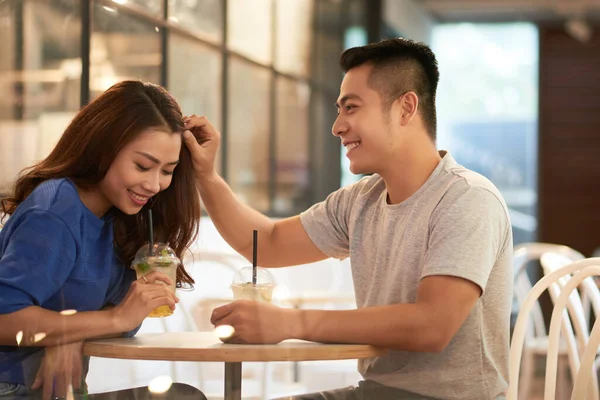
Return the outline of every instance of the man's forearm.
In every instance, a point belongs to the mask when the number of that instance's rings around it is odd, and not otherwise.
[[[41,346],[51,346],[80,341],[92,338],[109,337],[116,337],[122,334],[110,311],[99,311],[81,312],[70,315],[65,315],[35,306],[31,306],[12,313],[0,315],[0,345]],[[20,336],[20,344],[16,341]]]
[[[258,230],[260,236],[266,239],[274,229],[274,222],[262,214],[240,202],[232,191],[222,178],[215,174],[212,178],[205,179],[198,183],[199,191],[204,205],[212,221],[224,240],[228,243],[238,252],[248,258],[252,257],[252,233],[254,229]],[[261,247],[267,247],[267,240],[259,240],[258,256],[260,264]]]
[[[291,320],[292,328],[290,336],[299,339],[327,343],[346,343],[365,344],[397,350],[408,351],[433,352],[441,351],[447,345],[443,328],[436,324],[433,316],[429,315],[417,304],[397,304],[394,305],[364,308],[356,310],[333,311],[327,310],[289,310],[294,316]]]

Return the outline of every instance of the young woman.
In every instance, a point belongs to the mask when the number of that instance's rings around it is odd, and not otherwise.
[[[169,244],[180,259],[197,234],[200,208],[190,153],[182,143],[183,117],[175,100],[161,86],[135,81],[124,81],[113,86],[77,114],[49,156],[37,164],[25,170],[16,182],[13,195],[1,201],[0,210],[8,217],[0,233],[0,384],[0,397],[41,396],[45,399],[65,396],[71,383],[75,389],[85,392],[85,383],[81,383],[87,371],[87,362],[82,363],[82,342],[88,338],[129,336],[134,335],[144,318],[156,307],[166,305],[174,309],[178,300],[166,285],[153,285],[155,280],[171,283],[168,277],[154,272],[137,281],[130,266],[136,252],[147,240],[146,210],[152,208],[155,240]],[[200,392],[186,385],[174,385],[170,391],[171,398],[205,398]],[[140,398],[149,392],[145,389],[88,397],[105,399]],[[194,283],[192,278],[180,266],[177,273],[177,285]]]

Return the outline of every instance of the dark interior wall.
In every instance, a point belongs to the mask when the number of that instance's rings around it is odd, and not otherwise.
[[[539,124],[539,216],[538,241],[566,244],[589,256],[600,244],[600,26],[594,26],[596,34],[586,45],[578,42],[566,34],[563,27],[540,25]]]

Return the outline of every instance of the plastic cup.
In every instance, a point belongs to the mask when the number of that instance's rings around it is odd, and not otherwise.
[[[138,279],[147,274],[153,271],[157,271],[166,275],[170,278],[173,283],[168,288],[175,294],[176,276],[177,268],[181,263],[179,259],[171,248],[164,243],[156,242],[152,248],[152,255],[150,255],[149,248],[149,244],[142,246],[136,254],[131,266],[135,270]],[[163,305],[158,307],[147,316],[152,317],[165,317],[173,314],[173,310],[167,305]],[[155,284],[165,284],[161,281],[156,281]]]
[[[252,266],[247,266],[238,271],[234,276],[231,288],[233,292],[234,300],[241,300],[260,301],[270,303],[273,296],[274,282],[272,276],[266,269],[257,266],[256,283],[255,285],[252,281]]]

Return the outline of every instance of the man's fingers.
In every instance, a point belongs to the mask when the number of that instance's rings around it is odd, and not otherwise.
[[[200,117],[194,115],[184,122],[185,128],[191,131],[195,136],[199,133],[196,131],[200,131],[203,133],[199,136],[205,136],[214,137],[218,134],[216,130],[208,120],[207,118],[202,116]],[[198,140],[203,141],[204,137],[197,137]]]
[[[186,130],[183,134],[183,138],[184,142],[190,151],[200,151],[201,147],[197,139],[194,135],[190,130]]]
[[[235,303],[230,303],[223,306],[217,308],[213,310],[211,317],[211,322],[214,326],[215,325],[228,315],[232,313],[235,308]]]

